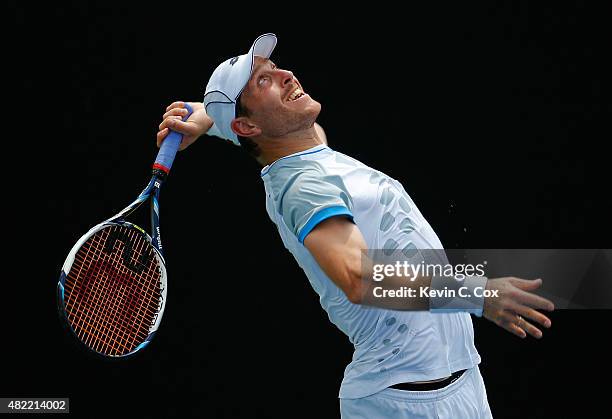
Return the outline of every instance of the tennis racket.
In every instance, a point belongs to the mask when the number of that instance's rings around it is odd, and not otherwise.
[[[77,339],[92,351],[106,357],[127,357],[146,347],[154,336],[161,322],[167,295],[167,274],[162,249],[159,222],[159,194],[162,183],[168,175],[182,139],[181,134],[172,130],[162,144],[155,161],[151,180],[136,200],[117,214],[92,228],[78,240],[69,253],[62,268],[57,288],[58,307],[61,318]],[[150,201],[152,231],[150,236],[141,228],[124,219],[146,201]],[[182,120],[188,119],[193,109],[185,104],[188,113]]]

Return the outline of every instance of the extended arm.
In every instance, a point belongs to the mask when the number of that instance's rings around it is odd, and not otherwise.
[[[325,273],[340,287],[351,303],[375,306],[383,308],[401,310],[427,310],[429,306],[429,299],[418,296],[402,301],[375,298],[372,292],[373,282],[363,279],[372,277],[373,269],[373,261],[366,256],[367,247],[361,232],[357,226],[346,218],[342,217],[332,217],[320,223],[305,239],[304,244],[316,260]],[[387,277],[385,283],[385,289],[399,289],[403,286],[418,287],[428,287],[431,281],[430,277],[420,277],[415,280],[407,282],[405,278]]]
[[[343,217],[332,217],[318,224],[305,238],[304,244],[327,275],[345,294],[351,303],[369,305],[388,309],[405,310],[425,310],[429,308],[429,297],[419,295],[418,288],[430,286],[431,277],[419,277],[414,281],[406,281],[406,278],[385,278],[386,289],[399,289],[406,286],[415,290],[415,298],[393,299],[375,298],[372,293],[372,281],[364,281],[364,278],[372,278],[372,262],[364,258],[367,247],[364,239],[357,225]],[[546,327],[550,327],[551,320],[537,310],[555,310],[552,302],[530,292],[541,286],[541,280],[526,280],[510,277],[487,280],[486,290],[497,290],[498,296],[484,299],[484,317],[522,338],[528,333],[537,338],[542,337],[542,331],[521,317],[525,317]]]

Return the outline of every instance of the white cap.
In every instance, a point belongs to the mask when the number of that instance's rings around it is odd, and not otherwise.
[[[210,77],[205,93],[203,102],[207,113],[214,121],[214,125],[208,133],[232,141],[235,145],[240,145],[237,137],[231,128],[231,122],[235,117],[235,103],[251,77],[256,55],[268,59],[272,53],[277,43],[276,35],[269,33],[260,36],[256,39],[248,53],[227,60],[218,66]]]

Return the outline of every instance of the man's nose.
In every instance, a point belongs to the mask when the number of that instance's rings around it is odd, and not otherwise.
[[[293,82],[294,78],[294,74],[290,71],[284,70],[278,70],[282,86],[285,86]]]

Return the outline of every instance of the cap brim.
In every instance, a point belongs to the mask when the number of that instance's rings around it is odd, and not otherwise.
[[[255,40],[251,48],[252,55],[256,56],[260,56],[266,58],[266,59],[270,57],[276,45],[277,41],[277,36],[271,33],[269,33],[260,36]]]
[[[271,55],[277,43],[277,38],[275,34],[269,33],[260,36],[255,40],[248,54],[251,60],[250,65],[250,70],[245,80],[243,85],[235,99],[236,101],[240,95],[248,83],[253,71],[255,62],[255,56],[259,56],[268,59]]]

